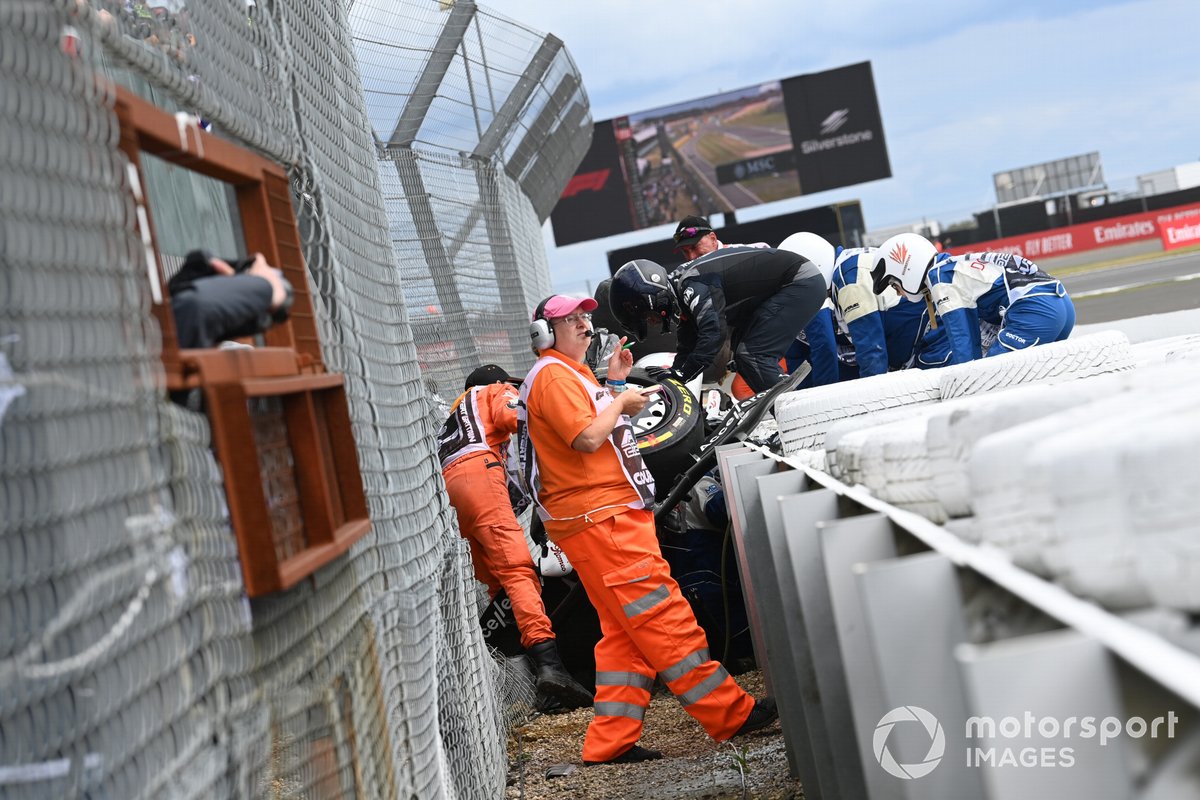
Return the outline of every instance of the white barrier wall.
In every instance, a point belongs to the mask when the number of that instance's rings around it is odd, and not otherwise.
[[[1131,345],[1122,333],[1106,333],[932,373],[894,375],[791,394],[775,408],[787,456],[740,444],[720,453],[747,599],[756,609],[751,623],[777,693],[791,762],[810,798],[1104,798],[1200,796],[1200,769],[1194,756],[1200,693],[1200,642],[1187,615],[1199,607],[1200,482],[1194,454],[1200,446],[1200,363],[1189,358],[1193,336]]]

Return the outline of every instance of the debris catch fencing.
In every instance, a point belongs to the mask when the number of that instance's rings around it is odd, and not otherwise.
[[[0,3],[0,798],[500,797],[505,783],[503,673],[479,634],[469,556],[445,497],[433,441],[437,416],[429,389],[449,395],[481,359],[517,370],[531,362],[526,335],[528,308],[550,288],[540,226],[587,147],[592,123],[577,71],[558,41],[467,3],[318,0],[8,0]],[[288,172],[326,366],[343,375],[373,529],[347,553],[288,591],[247,599],[208,418],[166,401],[145,248],[109,82],[120,83],[180,117],[181,150],[194,116],[218,135],[282,165]],[[222,190],[193,188],[174,214],[155,212],[161,263],[179,263],[183,247],[238,241],[239,221],[212,222]],[[183,184],[146,169],[152,202]]]
[[[510,370],[525,371],[533,362],[527,335],[530,310],[551,290],[541,227],[590,144],[592,121],[578,73],[561,41],[551,35],[537,34],[469,2],[439,3],[410,0],[357,0],[350,16],[378,158],[392,245],[401,268],[421,366],[431,388],[449,397],[456,395],[466,374],[480,363],[494,362]]]

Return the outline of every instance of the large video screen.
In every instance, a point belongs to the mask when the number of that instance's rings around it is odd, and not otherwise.
[[[869,61],[833,70],[774,81],[596,123],[591,147],[551,215],[556,244],[563,245],[674,222],[689,214],[709,215],[890,176],[890,166]]]

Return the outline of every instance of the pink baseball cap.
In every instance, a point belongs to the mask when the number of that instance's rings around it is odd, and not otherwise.
[[[577,298],[560,295],[554,295],[541,302],[535,310],[532,318],[533,320],[565,317],[577,310],[588,312],[595,310],[598,306],[597,300],[589,297]]]

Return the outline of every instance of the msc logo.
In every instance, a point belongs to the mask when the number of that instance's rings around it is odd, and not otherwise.
[[[885,714],[876,727],[873,737],[873,751],[878,762],[884,770],[895,777],[907,780],[920,778],[932,772],[941,761],[945,750],[945,735],[942,727],[936,717],[925,709],[915,706],[904,706],[893,709]],[[902,764],[897,762],[887,747],[887,739],[892,730],[899,723],[915,723],[922,725],[930,739],[930,747],[921,762]]]
[[[820,135],[829,135],[835,132],[845,125],[848,120],[849,114],[848,108],[844,108],[832,112],[826,119],[821,122]]]

